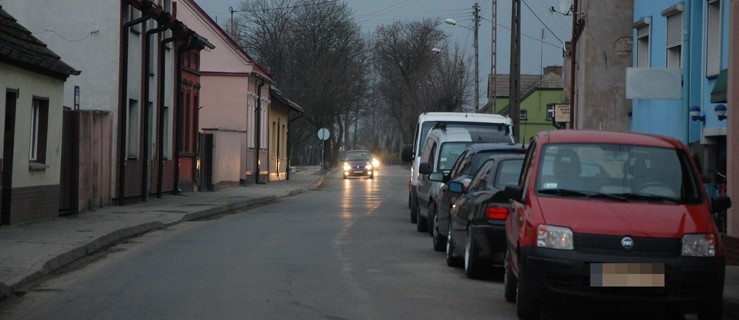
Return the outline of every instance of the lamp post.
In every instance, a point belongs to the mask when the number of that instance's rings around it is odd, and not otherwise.
[[[461,27],[473,31],[474,37],[474,41],[473,45],[474,51],[474,65],[475,63],[474,71],[475,83],[474,106],[474,111],[477,112],[480,105],[479,102],[479,63],[478,46],[479,12],[479,8],[478,3],[475,3],[473,7],[474,27],[473,29],[464,26],[458,25]],[[445,19],[445,23],[457,26],[456,20],[452,19]]]

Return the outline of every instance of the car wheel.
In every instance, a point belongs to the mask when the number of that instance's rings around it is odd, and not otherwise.
[[[369,179],[373,179],[374,178],[374,174],[370,175],[369,174]]]
[[[434,250],[440,252],[444,251],[446,244],[446,237],[442,236],[438,229],[438,221],[439,217],[438,214],[434,214],[433,225],[431,232],[432,234],[432,238],[433,246]]]
[[[415,198],[411,198],[410,209],[410,217],[411,223],[415,224],[417,223],[418,213],[418,204]]]
[[[510,251],[507,250],[505,255],[504,266],[505,273],[504,278],[504,296],[506,301],[512,303],[516,303],[516,298],[517,280],[512,270],[510,263],[511,256]]]
[[[419,215],[417,215],[417,225],[416,223],[417,231],[420,232],[426,232],[427,226],[427,219]]]
[[[476,244],[471,232],[468,231],[467,235],[467,239],[465,248],[464,263],[465,273],[469,279],[482,279],[487,277],[490,273],[492,266],[488,265],[487,267],[478,257],[479,251]]]
[[[436,203],[432,202],[429,204],[427,222],[427,228],[426,228],[429,233],[430,236],[433,236],[434,221],[436,218],[436,211],[435,204]]]
[[[453,267],[457,267],[461,266],[461,260],[459,257],[455,257],[454,252],[454,247],[452,227],[451,221],[450,221],[447,234],[446,249],[446,262],[448,266]]]
[[[527,280],[525,274],[522,269],[519,269],[518,279],[517,284],[517,293],[516,297],[517,303],[517,316],[521,319],[538,319],[540,312],[540,302],[529,295],[526,285]]]

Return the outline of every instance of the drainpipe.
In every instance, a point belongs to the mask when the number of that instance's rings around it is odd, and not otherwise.
[[[260,81],[257,87],[257,98],[256,111],[255,138],[255,154],[256,152],[255,160],[255,184],[264,184],[260,180],[260,155],[261,123],[261,91],[266,81],[260,77],[259,79]]]
[[[690,102],[691,77],[690,66],[690,59],[692,51],[690,44],[692,13],[692,0],[684,0],[683,23],[683,40],[682,47],[683,53],[681,58],[682,60],[682,94],[683,110],[680,114],[685,118],[684,122],[686,127],[685,140],[686,145],[690,146],[690,123],[691,121],[689,116]]]
[[[151,18],[151,14],[146,14],[139,18],[124,23],[122,30],[122,38],[123,42],[121,51],[122,55],[121,60],[121,97],[119,111],[119,158],[118,193],[119,205],[123,206],[125,203],[125,183],[127,155],[126,148],[127,126],[127,119],[128,98],[127,94],[128,84],[128,66],[129,28],[137,24],[143,23]]]
[[[142,174],[142,195],[141,199],[144,203],[148,199],[149,165],[149,147],[148,143],[149,139],[149,111],[150,87],[149,72],[151,65],[150,53],[151,49],[150,41],[153,34],[160,33],[168,29],[165,25],[160,25],[159,27],[146,31],[143,51],[144,53],[144,68],[142,74],[143,81],[142,100],[146,107],[142,108],[143,111],[143,142],[142,159],[144,160]]]
[[[157,195],[157,198],[161,198],[162,194],[163,184],[164,160],[164,120],[165,91],[166,78],[165,73],[165,62],[166,45],[178,39],[179,39],[178,35],[161,40],[159,46],[159,55],[158,59],[159,63],[158,80],[159,78],[158,95],[158,103],[157,107],[158,113],[158,122],[157,126],[158,128],[157,137],[158,159]]]

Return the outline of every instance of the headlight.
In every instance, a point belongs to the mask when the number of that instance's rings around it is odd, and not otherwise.
[[[351,170],[351,166],[347,163],[344,163],[343,167],[344,171],[348,171]]]
[[[573,240],[573,234],[570,228],[545,225],[539,225],[537,229],[537,246],[541,247],[557,249],[570,250],[574,249]]]
[[[715,256],[716,252],[716,240],[714,234],[689,234],[683,236],[682,241],[682,256],[705,257],[711,257]]]
[[[371,164],[367,164],[365,167],[366,170],[372,170],[372,166]]]
[[[378,160],[375,158],[373,158],[372,163],[373,166],[375,167],[379,166],[379,160]]]

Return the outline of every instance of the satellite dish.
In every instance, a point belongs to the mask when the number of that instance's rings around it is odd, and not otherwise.
[[[572,4],[572,0],[560,0],[559,3],[559,9],[560,13],[566,14],[570,13]]]

